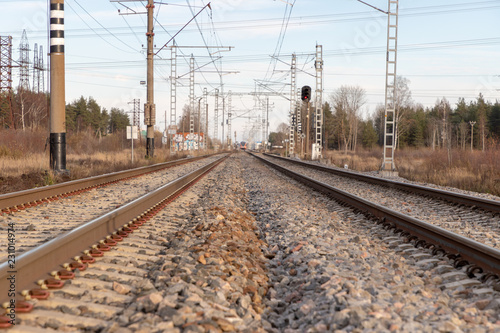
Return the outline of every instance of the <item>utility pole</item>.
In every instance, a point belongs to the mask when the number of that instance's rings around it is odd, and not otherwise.
[[[145,125],[147,126],[146,145],[146,158],[152,158],[154,155],[154,127],[156,120],[156,113],[154,101],[154,65],[153,60],[154,34],[153,30],[154,12],[154,0],[148,0],[148,4],[146,5],[148,22],[146,37],[147,35],[147,101],[144,106],[145,120]]]
[[[14,122],[12,106],[12,36],[0,36],[0,108],[3,108],[4,110],[8,110],[9,119],[9,123],[7,126],[5,117],[2,120],[2,128],[8,127],[14,129]]]
[[[227,120],[228,128],[227,145],[229,149],[231,146],[231,115],[232,117],[231,109],[232,97],[231,90],[229,90],[228,93],[228,116]]]
[[[38,93],[40,89],[39,84],[40,77],[39,76],[40,73],[37,68],[38,68],[38,61],[39,63],[38,56],[38,44],[36,43],[35,42],[34,47],[33,72],[33,81],[32,85],[33,91],[34,93]]]
[[[20,56],[19,60],[20,72],[20,79],[19,86],[22,90],[26,91],[30,90],[29,79],[29,44],[26,32],[24,29],[19,47]]]
[[[207,88],[204,88],[203,92],[204,96],[205,106],[205,128],[203,140],[205,150],[208,150],[208,107],[208,93]]]
[[[290,149],[289,153],[292,157],[294,153],[295,143],[295,125],[294,121],[295,111],[295,104],[296,100],[293,97],[296,87],[296,55],[292,53],[291,74],[291,90],[290,97],[291,95],[290,102],[290,128],[289,135],[290,145]]]
[[[218,120],[219,102],[219,89],[215,89],[215,93],[214,112],[214,137],[213,135],[214,140],[218,140],[218,128],[219,124]],[[216,145],[214,145],[215,150],[217,150],[218,146]]]
[[[175,146],[173,142],[176,131],[177,133],[176,127],[176,104],[177,70],[177,48],[175,44],[175,39],[171,48],[171,65],[170,88],[171,86],[170,93],[171,91],[170,100],[170,125],[168,129],[172,131],[171,138],[171,150],[172,152]]]
[[[190,110],[189,114],[190,134],[190,140],[194,140],[194,117],[195,105],[194,86],[195,82],[194,71],[195,71],[194,64],[194,59],[193,55],[191,55],[190,62],[190,93],[189,97],[190,101]],[[193,144],[194,146],[194,141]],[[188,149],[189,151],[189,146]]]
[[[43,51],[43,47],[44,46],[40,45],[39,59],[38,68],[40,74],[39,75],[39,91],[43,93],[44,91],[45,93],[44,82],[44,62]]]
[[[469,121],[469,123],[471,126],[471,153],[473,150],[473,132],[474,126],[476,123],[476,121]]]
[[[304,141],[302,137],[302,106],[300,102],[301,93],[301,89],[300,88],[296,90],[296,121],[297,142],[297,146],[300,147],[300,154],[302,157],[303,153],[303,141]],[[293,93],[290,98],[294,98]]]
[[[315,150],[311,155],[321,159],[322,153],[322,146],[323,114],[323,97],[322,99],[323,91],[323,54],[322,45],[316,45],[316,59],[315,63],[316,75],[316,84],[315,117]]]
[[[65,109],[65,78],[64,33],[64,0],[51,0],[50,3],[50,139],[50,166],[54,171],[61,172],[66,172],[66,132]]]
[[[222,93],[222,119],[221,126],[222,124],[221,142],[221,148],[224,149],[225,149],[225,143],[224,132],[224,128],[225,122],[224,124],[225,116],[225,98],[223,92]]]
[[[200,97],[198,100],[198,123],[197,140],[197,149],[199,152],[200,148],[200,144],[201,128],[201,102],[203,98],[204,97]]]
[[[395,172],[396,168],[394,159],[395,143],[396,116],[395,112],[396,108],[396,83],[397,77],[396,73],[397,65],[397,51],[398,29],[398,18],[399,0],[388,0],[388,7],[387,45],[386,66],[386,78],[385,101],[385,109],[384,142],[384,156],[382,167],[382,171],[391,172]]]
[[[266,146],[265,148],[265,152],[267,152],[268,148],[268,143],[269,133],[268,135],[269,123],[268,121],[269,117],[269,98],[267,95],[266,100],[266,127],[265,142]]]

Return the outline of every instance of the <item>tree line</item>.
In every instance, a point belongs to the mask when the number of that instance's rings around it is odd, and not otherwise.
[[[130,126],[130,120],[124,110],[112,107],[109,111],[100,105],[94,98],[90,97],[86,98],[82,96],[80,98],[66,105],[66,131],[78,133],[85,131],[91,131],[96,137],[100,137],[126,129],[126,126]],[[37,93],[19,88],[9,98],[5,95],[1,96],[0,103],[0,124],[2,129],[25,129],[48,128],[49,116],[49,95],[45,93]]]
[[[119,131],[125,130],[127,126],[130,126],[130,120],[126,113],[121,109],[115,108],[111,108],[109,112],[98,104],[96,100],[91,97],[86,99],[82,95],[79,99],[74,101],[66,106],[66,127],[67,131],[71,132],[91,131],[97,137],[101,137],[110,133],[115,133]]]
[[[393,129],[396,149],[410,147],[418,148],[423,147],[441,148],[476,149],[484,150],[491,146],[495,147],[500,137],[500,103],[497,99],[494,103],[485,100],[482,94],[470,102],[466,102],[464,98],[460,98],[456,104],[452,106],[446,98],[439,98],[433,107],[426,107],[413,101],[409,87],[410,81],[403,77],[397,77],[396,84],[395,113],[396,127]],[[324,120],[324,139],[323,146],[327,149],[334,149],[348,151],[355,151],[358,147],[371,148],[384,145],[385,105],[379,105],[373,114],[367,117],[362,115],[367,100],[365,90],[358,86],[341,86],[330,95],[328,101],[323,104]],[[269,138],[272,143],[279,140],[279,145],[288,135],[288,126],[281,124],[276,132],[272,132]],[[301,105],[302,127],[305,133],[306,116],[305,106]],[[314,140],[312,125],[310,131],[310,140]]]

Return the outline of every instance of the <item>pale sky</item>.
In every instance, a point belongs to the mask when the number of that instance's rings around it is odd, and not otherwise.
[[[177,75],[183,77],[178,81],[177,116],[189,101],[189,58],[192,53],[200,70],[195,73],[195,95],[201,98],[204,87],[211,93],[223,83],[226,95],[229,90],[240,94],[232,96],[232,113],[237,116],[232,122],[232,132],[237,131],[238,140],[248,140],[262,113],[256,111],[254,97],[246,94],[253,92],[257,82],[267,81],[271,89],[290,94],[290,54],[297,53],[297,86],[310,85],[315,90],[314,56],[316,44],[323,45],[324,61],[324,101],[328,101],[330,94],[342,85],[355,85],[365,89],[368,101],[364,108],[365,115],[372,113],[377,105],[384,103],[387,20],[386,15],[354,0],[212,0],[210,9],[206,9],[175,38],[179,46]],[[400,0],[398,74],[409,79],[413,100],[426,106],[432,106],[438,98],[446,97],[453,105],[460,96],[473,101],[481,91],[487,100],[500,99],[500,31],[495,24],[500,16],[500,1],[428,0]],[[127,8],[108,0],[65,0],[66,102],[70,103],[81,96],[94,98],[105,108],[117,107],[130,112],[133,98],[141,98],[141,106],[146,100],[146,87],[139,84],[146,79],[146,65],[144,47],[146,43],[146,15],[119,15],[118,8],[124,13]],[[47,52],[47,1],[20,0],[12,1],[0,0],[0,36],[13,35],[14,59],[19,59],[18,48],[22,31],[26,29],[31,49],[36,42]],[[209,1],[203,0],[160,0],[155,7],[155,43],[158,49]],[[164,48],[155,60],[155,99],[158,129],[165,129],[165,110],[170,115],[170,48]],[[269,119],[271,132],[282,122],[288,122],[289,101],[279,96],[271,96]],[[145,1],[127,1],[122,3],[139,12],[144,12]],[[388,0],[364,0],[380,9],[387,10]],[[213,95],[209,99],[210,136],[213,132]],[[19,73],[14,69],[14,86],[18,83]],[[227,46],[232,48],[206,48],[206,46]]]

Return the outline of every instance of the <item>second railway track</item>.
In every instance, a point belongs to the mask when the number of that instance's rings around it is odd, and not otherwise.
[[[167,183],[217,159],[217,155],[205,158],[184,159],[152,166],[70,182],[52,186],[9,194],[0,196],[0,202],[3,206],[4,211],[0,217],[0,232],[7,232],[9,224],[14,224],[16,231],[16,255],[56,237],[56,236],[103,214],[113,210]],[[0,237],[0,263],[6,260],[7,252],[7,237]],[[36,200],[42,204],[17,210],[15,207]],[[60,196],[57,200],[52,200],[56,194]],[[51,200],[39,201],[47,197]],[[63,195],[69,191],[72,195]],[[11,204],[17,202],[16,206]]]
[[[32,312],[19,315],[14,331],[25,332],[67,331],[112,333],[151,332],[352,332],[356,331],[385,332],[455,332],[488,332],[500,329],[500,295],[495,289],[494,278],[483,283],[468,276],[464,269],[452,268],[453,261],[439,251],[434,255],[427,249],[406,243],[382,224],[343,203],[334,201],[268,168],[252,157],[237,153],[229,158],[168,206],[161,204],[138,230],[122,230],[129,234],[84,270],[74,269],[76,277],[63,288],[52,292],[47,301],[30,300],[35,306]]]
[[[303,174],[347,192],[401,213],[443,228],[472,239],[489,246],[500,249],[500,201],[492,200],[450,191],[446,191],[369,176],[349,171],[340,170],[319,165],[287,159],[273,157],[271,160],[296,172]]]

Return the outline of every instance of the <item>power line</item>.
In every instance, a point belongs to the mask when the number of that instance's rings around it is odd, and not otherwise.
[[[67,2],[68,7],[79,17],[82,21],[86,25],[98,36],[107,43],[115,48],[120,50],[124,52],[130,53],[112,44],[103,37],[88,24],[76,11],[70,4],[71,3]],[[87,11],[76,1],[78,0],[72,0],[81,8],[95,21],[103,28],[114,37],[122,43],[136,52],[138,51],[129,45],[117,37],[111,32],[101,24]]]

